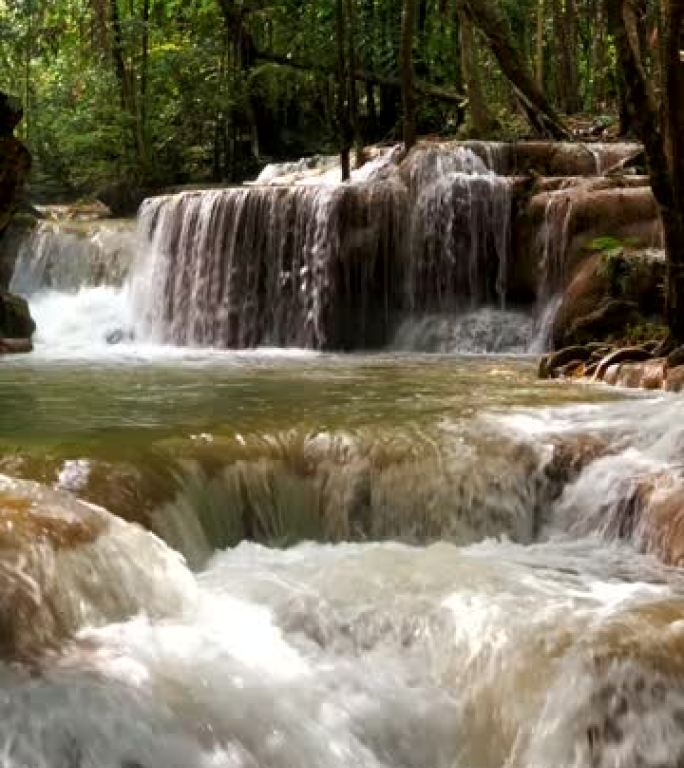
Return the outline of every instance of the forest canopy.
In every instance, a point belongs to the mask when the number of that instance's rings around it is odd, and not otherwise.
[[[242,180],[269,160],[337,151],[341,140],[353,144],[398,140],[402,137],[402,0],[55,0],[0,0],[0,89],[18,95],[24,103],[23,135],[35,159],[34,185],[48,195],[87,194],[121,179],[149,185]],[[426,134],[510,138],[530,132],[520,95],[502,72],[492,49],[462,0],[417,0],[408,39],[417,95],[417,131]],[[619,104],[614,49],[600,0],[504,0],[496,5],[523,64],[552,108],[564,114],[591,113],[598,125],[608,125]]]

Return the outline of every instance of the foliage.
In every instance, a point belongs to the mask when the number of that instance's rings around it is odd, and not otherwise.
[[[0,89],[20,95],[25,105],[24,136],[37,160],[33,184],[36,194],[85,195],[116,181],[142,185],[243,179],[268,160],[335,150],[341,128],[335,108],[337,73],[335,0],[93,0],[0,0]],[[348,49],[355,52],[356,69],[374,76],[372,81],[358,80],[350,98],[357,99],[359,141],[373,142],[400,137],[401,108],[398,88],[382,84],[398,78],[402,0],[350,0]],[[413,47],[415,75],[420,82],[457,93],[464,91],[460,54],[459,0],[420,0]],[[596,0],[567,0],[574,14],[571,29],[578,51],[575,58],[582,108],[606,113],[616,89],[610,66],[616,58],[603,21],[595,14]],[[567,37],[568,14],[557,19],[550,4],[532,0],[500,0],[516,42],[533,70],[538,52],[542,54],[544,89],[560,105],[563,88],[557,49]],[[479,83],[500,138],[513,138],[528,129],[519,116],[518,102],[481,35],[476,38]],[[452,102],[423,96],[419,103],[418,128],[422,133],[455,134],[462,127],[464,115]]]

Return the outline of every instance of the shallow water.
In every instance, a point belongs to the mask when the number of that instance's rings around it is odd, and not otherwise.
[[[0,378],[2,444],[2,473],[36,479],[56,488],[53,512],[73,493],[150,527],[186,556],[191,573],[173,550],[121,520],[73,550],[41,544],[34,555],[12,560],[20,584],[32,584],[47,608],[40,615],[0,609],[0,622],[33,661],[0,669],[2,766],[110,768],[345,766],[440,767],[675,766],[684,754],[681,724],[684,711],[684,584],[681,573],[636,552],[634,542],[601,537],[581,474],[557,489],[548,470],[555,446],[593,438],[612,445],[612,464],[595,470],[605,494],[633,471],[634,456],[675,474],[683,443],[676,398],[649,399],[591,386],[538,382],[531,359],[427,356],[333,357],[293,352],[217,353],[135,348],[98,358],[57,361],[38,354],[2,363]],[[584,531],[571,532],[585,513]],[[70,620],[55,625],[52,611]],[[245,537],[279,546],[269,549]]]

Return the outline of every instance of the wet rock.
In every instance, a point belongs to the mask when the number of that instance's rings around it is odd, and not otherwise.
[[[57,647],[83,626],[121,621],[142,611],[160,616],[183,608],[187,594],[193,594],[193,580],[178,557],[158,539],[137,526],[123,522],[102,509],[79,501],[74,496],[35,483],[15,480],[0,475],[0,656],[25,658]]]
[[[124,341],[126,336],[123,330],[118,329],[107,334],[106,339],[106,343],[110,345],[116,345],[120,344]]]
[[[677,393],[684,392],[684,365],[681,365],[675,368],[668,368],[665,385],[667,391]]]
[[[30,353],[33,349],[33,345],[31,339],[22,338],[18,339],[8,338],[0,338],[0,355],[5,354],[13,354]]]
[[[684,345],[678,347],[670,353],[667,357],[667,368],[676,368],[680,366],[684,366]]]
[[[641,319],[636,302],[617,300],[608,300],[590,313],[575,320],[570,326],[567,333],[568,338],[580,343],[591,338],[602,338],[625,334],[629,327],[638,323]]]
[[[563,299],[554,323],[553,334],[554,344],[558,347],[573,343],[586,343],[584,332],[594,333],[594,338],[599,339],[627,334],[631,326],[641,326],[652,320],[661,320],[663,301],[662,289],[665,266],[663,254],[659,251],[641,250],[631,251],[625,247],[612,251],[593,253],[581,264],[563,295]]]
[[[609,234],[613,240],[630,244],[630,249],[662,248],[662,231],[655,202],[645,179],[642,187],[626,186],[622,180],[586,179],[569,184],[567,179],[560,188],[545,190],[519,203],[513,223],[513,240],[516,257],[516,270],[510,277],[511,295],[523,295],[539,286],[539,266],[542,265],[545,295],[550,296],[564,290],[582,266],[596,251],[592,250],[594,241]]]
[[[547,364],[550,370],[558,369],[572,362],[586,362],[591,356],[591,350],[585,347],[575,345],[563,349],[549,356]]]
[[[31,317],[28,304],[26,300],[20,297],[0,291],[0,338],[17,339],[30,339],[35,331],[35,323]]]
[[[607,454],[609,450],[609,446],[605,439],[592,435],[585,434],[569,437],[564,439],[558,438],[554,441],[552,459],[545,469],[545,473],[557,495],[566,485],[574,481],[580,474],[584,468],[597,459]]]
[[[551,371],[548,364],[550,356],[548,355],[543,355],[540,359],[538,367],[538,378],[545,380],[551,377]]]
[[[605,383],[613,386],[617,384],[618,378],[620,373],[621,365],[620,363],[610,365],[605,369],[605,373],[600,377],[599,374],[600,362],[596,367],[594,374],[594,379],[602,379]]]
[[[579,378],[585,375],[586,365],[581,361],[575,360],[557,369],[561,377],[566,378]]]
[[[639,542],[644,550],[655,555],[668,565],[684,566],[684,487],[680,486],[659,488],[657,482],[653,482],[643,510],[637,531]]]
[[[618,364],[629,362],[641,362],[652,358],[652,355],[641,347],[627,347],[616,350],[601,361],[597,370],[595,379],[603,379],[609,368]]]
[[[648,390],[658,390],[663,388],[665,377],[665,366],[663,360],[651,360],[641,363],[626,363],[621,365],[617,376],[616,385],[632,388],[640,388]]]
[[[628,158],[640,149],[637,145],[621,144],[591,144],[560,142],[528,141],[511,144],[508,149],[507,172],[521,174],[533,172],[546,176],[557,177],[580,176],[591,176],[615,166],[619,162]]]
[[[132,182],[123,180],[111,184],[98,190],[96,194],[97,201],[116,217],[125,217],[135,215],[140,205],[145,198],[155,192],[148,188],[143,188]]]

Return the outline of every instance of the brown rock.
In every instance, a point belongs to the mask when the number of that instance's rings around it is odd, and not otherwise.
[[[144,610],[151,614],[164,615],[168,595],[176,608],[183,604],[185,590],[192,587],[188,572],[161,541],[138,526],[123,522],[102,509],[78,500],[72,495],[35,483],[0,477],[0,656],[24,659],[57,647],[83,626],[121,621]]]
[[[636,302],[620,300],[608,300],[587,315],[577,318],[570,326],[567,332],[568,338],[580,342],[593,338],[602,338],[614,335],[623,335],[630,326],[639,322],[640,318]]]
[[[549,355],[543,355],[540,359],[538,367],[538,378],[545,380],[551,377],[551,372],[548,365]]]
[[[33,350],[33,345],[31,339],[23,338],[0,338],[0,354],[11,354],[28,353]]]
[[[620,374],[621,364],[617,363],[606,367],[603,374],[599,376],[600,364],[597,366],[594,378],[598,380],[603,380],[605,384],[616,385]]]
[[[583,362],[589,359],[591,355],[591,351],[585,347],[574,345],[576,346],[567,347],[556,352],[548,356],[546,364],[548,369],[552,371],[573,362]]]
[[[574,360],[559,369],[555,369],[559,373],[561,377],[568,378],[579,378],[583,376],[585,372],[585,365],[583,361]]]
[[[642,513],[638,529],[638,534],[642,547],[647,551],[657,556],[667,564],[675,566],[684,566],[684,487],[680,487],[662,489],[654,488]]]
[[[665,387],[668,391],[677,393],[684,392],[684,365],[681,365],[675,368],[668,368],[666,378]]]
[[[615,351],[602,360],[597,370],[596,375],[596,379],[603,379],[609,368],[619,363],[632,362],[639,362],[650,359],[652,355],[641,347],[626,347]]]
[[[638,363],[626,363],[621,365],[617,377],[616,384],[620,386],[631,388],[640,388],[650,390],[657,390],[663,388],[665,376],[665,367],[664,360],[654,360]]]

